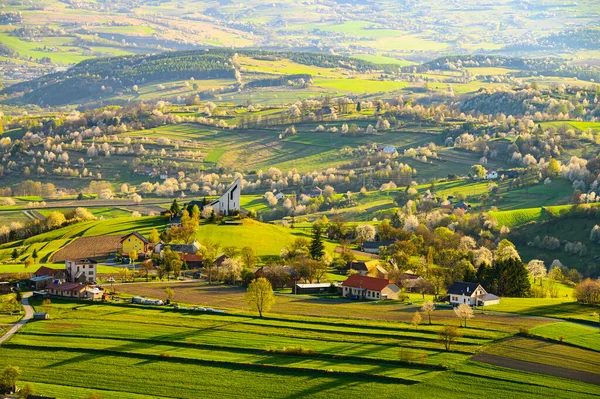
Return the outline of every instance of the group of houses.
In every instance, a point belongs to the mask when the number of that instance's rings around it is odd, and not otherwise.
[[[90,259],[79,259],[65,261],[65,269],[54,269],[42,266],[35,272],[33,277],[29,280],[31,288],[35,291],[44,293],[48,295],[68,298],[81,299],[89,299],[93,300],[102,299],[106,292],[96,284],[97,276],[97,262]]]

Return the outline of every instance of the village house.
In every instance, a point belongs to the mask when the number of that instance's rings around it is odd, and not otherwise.
[[[382,151],[387,154],[393,154],[397,152],[397,148],[395,146],[389,145],[385,145],[387,146],[383,146]]]
[[[195,254],[199,251],[201,247],[200,243],[196,239],[192,243],[188,244],[169,244],[162,242],[162,241],[155,245],[154,249],[155,253],[160,254],[161,258],[163,256],[163,252],[166,247],[168,247],[174,252],[182,254]]]
[[[450,305],[457,306],[465,303],[471,306],[486,306],[495,305],[500,303],[500,298],[492,294],[489,294],[479,283],[455,282],[448,290]]]
[[[323,190],[317,186],[315,187],[307,193],[306,193],[309,197],[314,198],[316,198],[322,195]]]
[[[139,254],[146,254],[150,249],[151,244],[148,239],[143,236],[136,231],[134,231],[126,235],[121,238],[122,252],[123,255],[126,256],[133,251],[135,251]]]
[[[66,269],[69,281],[73,283],[77,282],[82,283],[94,283],[97,279],[96,266],[97,262],[93,260],[87,259],[80,259],[78,260],[66,260]]]
[[[179,256],[181,260],[185,262],[185,263],[189,269],[196,269],[204,267],[203,263],[203,259],[202,255],[185,253],[180,253]]]
[[[390,283],[388,279],[377,278],[356,274],[349,277],[342,284],[342,296],[354,299],[380,300],[397,299],[400,289],[395,283]]]
[[[425,292],[433,289],[433,285],[420,276],[410,272],[406,272],[401,274],[398,280],[400,282],[401,288],[405,290],[405,292],[414,293]]]
[[[390,246],[395,242],[393,241],[368,241],[363,243],[363,251],[372,254],[379,254],[381,246],[382,247],[386,247],[386,248]]]
[[[499,178],[498,172],[495,170],[491,169],[487,171],[486,179],[489,180],[495,180]]]
[[[67,274],[65,269],[57,269],[49,268],[45,266],[42,266],[38,268],[36,272],[34,272],[34,277],[46,277],[50,276],[53,279],[61,280],[66,281],[68,278]]]
[[[279,191],[274,191],[273,193],[275,198],[278,200],[281,200],[286,198],[286,196],[283,192]]]
[[[272,284],[274,288],[290,288],[294,286],[294,282],[298,280],[298,273],[294,267],[290,266],[262,266],[264,267],[257,268],[254,273],[255,277],[258,278],[263,277],[269,280]]]
[[[352,270],[356,271],[359,275],[367,275],[380,264],[378,260],[372,260],[370,261],[352,261],[348,263],[347,270]]]
[[[104,293],[104,291],[98,288],[78,283],[53,283],[46,286],[46,291],[49,295],[77,299],[101,299]]]

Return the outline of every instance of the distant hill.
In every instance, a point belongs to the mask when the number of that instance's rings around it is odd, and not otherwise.
[[[43,76],[37,79],[13,85],[2,90],[0,94],[12,97],[8,101],[13,103],[57,106],[77,102],[87,98],[109,96],[120,91],[131,90],[134,85],[178,79],[189,79],[193,78],[197,80],[235,78],[236,68],[232,59],[236,54],[265,59],[274,59],[285,58],[300,64],[329,68],[342,68],[360,72],[379,70],[386,71],[398,68],[394,65],[380,65],[354,58],[318,53],[281,52],[252,50],[238,51],[223,49],[170,52],[153,55],[137,55],[94,59],[83,61],[66,71]],[[265,79],[264,84],[273,85],[273,80]]]

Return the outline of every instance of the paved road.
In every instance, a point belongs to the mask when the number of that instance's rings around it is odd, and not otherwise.
[[[29,304],[29,298],[33,293],[25,293],[23,297],[22,303],[25,310],[25,316],[3,335],[0,339],[0,345],[10,338],[25,324],[31,319],[33,318],[33,308]]]

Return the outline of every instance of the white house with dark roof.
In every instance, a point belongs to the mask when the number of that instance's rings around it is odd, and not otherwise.
[[[448,290],[450,305],[457,306],[465,303],[471,306],[486,306],[495,305],[500,303],[500,299],[498,296],[488,293],[479,283],[455,282]]]

